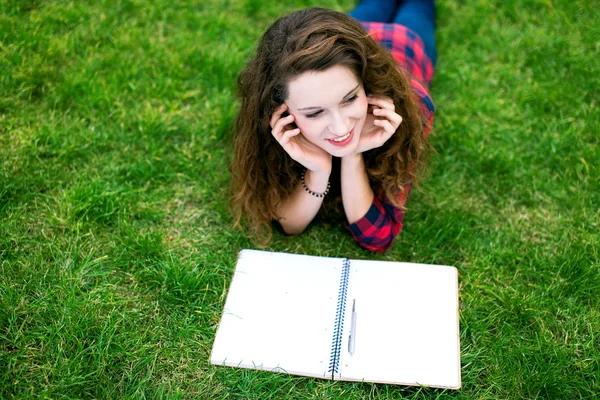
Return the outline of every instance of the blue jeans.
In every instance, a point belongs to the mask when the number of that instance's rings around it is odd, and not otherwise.
[[[407,27],[417,33],[424,43],[425,47],[424,51],[431,60],[435,68],[437,57],[435,39],[434,35],[435,31],[435,7],[434,0],[361,0],[354,10],[349,13],[350,16],[357,20],[365,22],[378,22],[399,24]]]

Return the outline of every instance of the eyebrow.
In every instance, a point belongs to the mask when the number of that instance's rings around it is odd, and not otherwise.
[[[354,92],[360,87],[360,84],[359,84],[345,95],[343,98],[344,99],[351,95]],[[316,106],[312,106],[314,107],[306,107],[297,109],[300,110],[298,111],[305,110],[320,109],[324,107]]]

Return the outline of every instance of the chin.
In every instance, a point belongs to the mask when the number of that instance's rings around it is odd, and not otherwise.
[[[356,149],[358,145],[358,140],[355,139],[353,142],[342,148],[337,148],[331,149],[328,151],[332,156],[341,158],[349,155],[353,153]]]

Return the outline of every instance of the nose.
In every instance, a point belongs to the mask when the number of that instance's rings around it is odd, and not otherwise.
[[[337,136],[342,136],[348,133],[349,129],[350,129],[349,118],[346,118],[340,111],[336,111],[332,113],[332,118],[330,122],[329,129],[331,133]]]

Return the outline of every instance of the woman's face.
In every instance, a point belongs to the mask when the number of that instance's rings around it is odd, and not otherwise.
[[[296,124],[305,138],[334,156],[341,157],[352,154],[358,146],[361,131],[367,115],[368,103],[362,83],[348,67],[338,65],[324,71],[311,71],[303,73],[289,82],[288,87],[289,96],[286,100],[290,114],[294,115]]]

